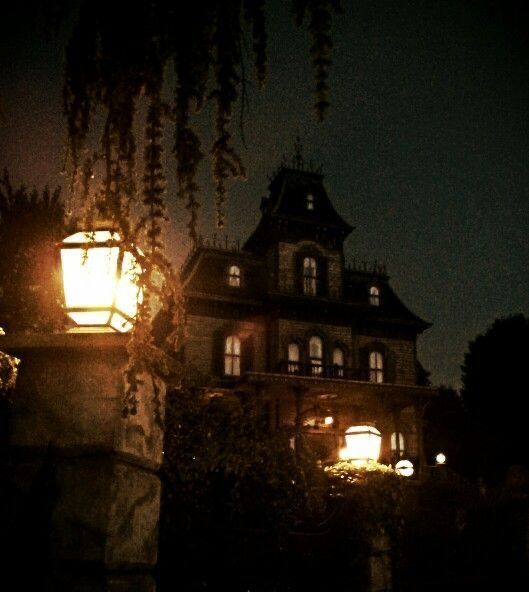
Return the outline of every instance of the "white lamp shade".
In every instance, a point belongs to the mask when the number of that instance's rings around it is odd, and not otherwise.
[[[64,239],[61,248],[61,258],[65,305],[65,309],[70,318],[79,326],[93,330],[111,330],[121,332],[127,332],[132,328],[134,319],[137,313],[138,304],[143,298],[137,283],[137,279],[141,272],[141,268],[131,253],[122,251],[118,233],[107,230],[99,230],[92,232],[78,232]]]
[[[340,458],[360,462],[366,462],[370,460],[377,461],[380,455],[381,441],[381,435],[379,431],[372,426],[361,425],[359,426],[352,426],[347,429],[345,435],[345,440],[346,446],[340,452]]]

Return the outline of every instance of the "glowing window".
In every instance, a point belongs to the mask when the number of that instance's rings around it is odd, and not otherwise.
[[[316,336],[312,336],[309,341],[309,356],[311,367],[311,374],[314,376],[318,376],[322,374],[323,350],[323,346],[321,337]]]
[[[369,289],[369,301],[370,305],[375,306],[379,306],[380,304],[380,292],[379,288],[375,286],[371,286]]]
[[[307,210],[314,210],[314,195],[310,193],[306,195],[306,206]]]
[[[297,343],[291,342],[288,346],[288,373],[298,373],[300,369],[299,360],[300,362],[300,352],[299,347]]]
[[[369,382],[380,383],[384,382],[384,361],[382,353],[375,351],[371,351],[369,355]]]
[[[229,267],[228,278],[228,282],[229,286],[234,287],[240,287],[241,277],[241,272],[239,267],[235,265],[233,265]]]
[[[343,377],[344,375],[345,358],[343,349],[339,347],[335,347],[333,351],[333,363],[334,375],[337,377]]]
[[[317,279],[317,267],[316,260],[312,257],[305,257],[303,260],[303,292],[305,295],[314,296],[316,295]]]
[[[226,336],[224,352],[224,374],[228,376],[240,376],[241,362],[241,343],[239,337],[231,335],[227,337]]]
[[[397,452],[397,441],[398,443],[398,451],[401,456],[404,452],[405,448],[405,443],[403,434],[400,432],[392,432],[390,439],[390,447],[392,452],[395,453]],[[396,439],[398,434],[398,440]]]

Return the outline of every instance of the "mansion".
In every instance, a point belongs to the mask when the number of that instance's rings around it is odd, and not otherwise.
[[[437,390],[427,385],[424,371],[417,360],[416,345],[418,336],[430,326],[406,307],[392,289],[384,265],[346,265],[342,244],[353,229],[336,211],[326,192],[321,174],[307,169],[299,157],[289,166],[282,165],[271,180],[268,197],[262,198],[260,222],[243,245],[217,239],[197,241],[181,269],[186,305],[187,322],[186,361],[210,378],[211,392],[240,398],[259,397],[271,427],[289,425],[304,436],[322,462],[336,461],[345,441],[346,430],[352,426],[371,426],[381,434],[380,462],[388,463],[404,457],[420,467],[422,462],[422,410]]]

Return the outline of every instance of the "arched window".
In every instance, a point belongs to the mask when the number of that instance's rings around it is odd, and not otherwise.
[[[300,367],[299,363],[300,359],[300,353],[299,346],[296,342],[291,342],[288,346],[288,373],[299,373]]]
[[[403,455],[405,448],[405,442],[403,434],[400,432],[392,432],[390,439],[390,448],[392,453],[399,453],[399,456]],[[398,440],[396,439],[398,434]],[[398,447],[396,446],[398,441]]]
[[[314,296],[316,295],[317,287],[317,266],[316,259],[312,257],[305,257],[303,260],[303,292],[305,295]]]
[[[371,351],[369,354],[369,382],[380,383],[384,382],[384,359],[382,353],[375,351]]]
[[[306,206],[307,210],[314,210],[314,196],[312,193],[308,193],[306,197]]]
[[[369,291],[369,304],[372,306],[379,306],[380,304],[380,289],[376,286],[370,286]]]
[[[343,349],[339,347],[335,347],[333,351],[333,369],[335,377],[343,377],[344,375],[345,357]]]
[[[241,366],[241,343],[239,337],[231,335],[227,337],[226,336],[224,352],[224,374],[228,376],[240,376]]]
[[[241,277],[241,272],[240,267],[235,265],[230,265],[228,272],[228,282],[229,286],[234,287],[240,287]]]
[[[323,348],[322,339],[317,336],[312,336],[309,341],[309,358],[311,366],[311,373],[314,377],[322,374],[323,355]]]

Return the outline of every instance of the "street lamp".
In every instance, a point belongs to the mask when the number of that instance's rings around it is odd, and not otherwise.
[[[378,461],[380,453],[381,441],[381,432],[372,426],[361,425],[359,426],[352,426],[347,429],[345,433],[345,438],[346,446],[340,450],[340,458],[344,460],[350,460],[360,465],[367,463],[369,461]]]
[[[91,331],[112,331],[124,333],[132,329],[138,306],[142,299],[142,292],[138,285],[138,278],[141,273],[141,268],[131,252],[124,250],[118,233],[112,230],[79,231],[64,239],[60,247],[62,270],[65,310],[69,317],[78,325],[80,330]]]
[[[446,456],[444,453],[440,452],[436,455],[435,460],[437,465],[442,465],[446,463]]]

